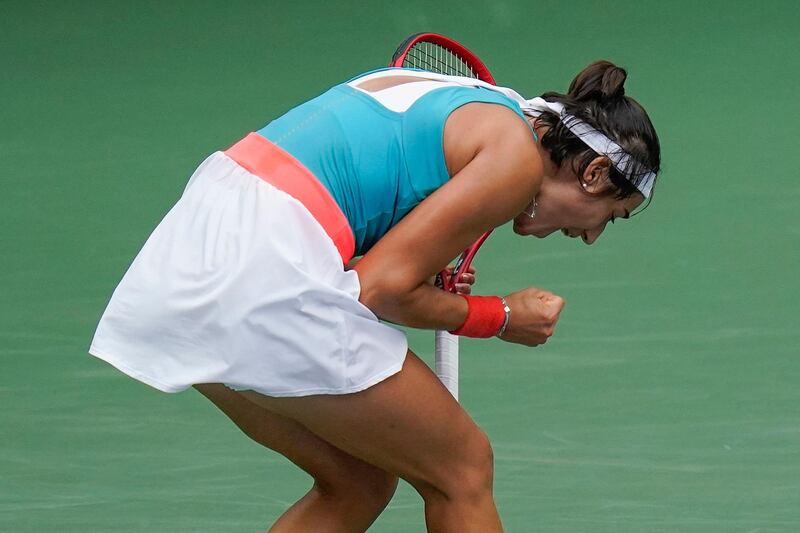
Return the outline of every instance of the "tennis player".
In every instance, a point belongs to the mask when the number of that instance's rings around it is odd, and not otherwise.
[[[613,220],[627,217],[650,197],[661,160],[657,135],[643,107],[624,94],[625,70],[601,60],[581,71],[564,94],[551,92],[529,101],[512,90],[469,79],[404,69],[382,69],[352,79],[297,107],[227,149],[209,156],[192,175],[181,198],[156,228],[117,287],[98,326],[90,352],[138,380],[168,393],[196,387],[253,440],[282,454],[314,478],[313,488],[272,525],[273,532],[349,532],[366,530],[391,499],[400,476],[422,495],[428,530],[461,533],[502,531],[492,494],[493,462],[489,439],[407,345],[405,334],[384,322],[537,346],[553,335],[564,301],[548,291],[529,287],[503,297],[470,295],[471,273],[461,280],[460,295],[438,290],[427,281],[484,232],[512,220],[515,233],[542,238],[557,231],[593,244]],[[354,256],[364,256],[351,268],[346,267]]]

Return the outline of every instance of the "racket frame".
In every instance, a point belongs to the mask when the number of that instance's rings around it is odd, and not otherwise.
[[[472,52],[460,43],[454,40],[440,34],[429,32],[423,32],[411,36],[402,42],[393,55],[392,60],[389,66],[396,67],[402,67],[405,59],[412,47],[421,42],[429,42],[437,45],[453,53],[458,56],[474,70],[480,80],[496,85],[496,81],[484,63]]]

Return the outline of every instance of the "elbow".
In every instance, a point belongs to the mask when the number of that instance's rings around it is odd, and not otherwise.
[[[410,290],[390,277],[365,276],[359,271],[359,278],[360,288],[359,301],[377,316],[382,319],[403,323],[402,311],[404,303],[412,299]]]
[[[365,281],[359,277],[360,290],[359,297],[360,303],[372,310],[376,315],[380,316],[377,311],[376,306],[380,300],[381,290],[373,283],[365,283]]]

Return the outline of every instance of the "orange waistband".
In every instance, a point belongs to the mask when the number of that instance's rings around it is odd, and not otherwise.
[[[257,133],[251,133],[223,153],[248,171],[298,200],[303,204],[333,241],[345,265],[353,256],[355,249],[354,235],[344,214],[330,193],[310,171],[291,155]]]

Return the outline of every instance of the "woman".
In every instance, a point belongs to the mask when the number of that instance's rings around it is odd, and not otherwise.
[[[661,162],[657,136],[644,110],[624,93],[625,71],[603,60],[590,65],[574,79],[567,94],[549,93],[528,102],[513,91],[471,80],[402,69],[384,69],[355,78],[298,107],[231,147],[208,158],[194,173],[181,199],[155,230],[117,288],[98,327],[90,352],[134,377],[161,390],[173,393],[193,385],[254,440],[286,456],[315,479],[312,489],[276,522],[271,531],[364,531],[391,499],[399,476],[408,481],[424,499],[427,526],[434,531],[489,532],[502,530],[492,496],[492,452],[487,438],[416,355],[409,351],[403,334],[377,319],[417,328],[444,329],[472,337],[498,336],[507,341],[536,347],[551,337],[564,302],[559,296],[531,287],[501,298],[468,296],[473,275],[465,275],[457,295],[438,290],[426,281],[482,233],[513,219],[516,234],[544,237],[557,230],[592,244],[615,218],[627,218],[650,194]],[[345,267],[354,255],[363,256],[351,269]]]

